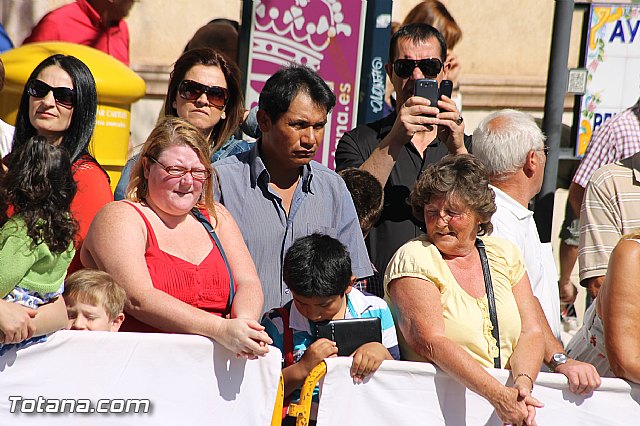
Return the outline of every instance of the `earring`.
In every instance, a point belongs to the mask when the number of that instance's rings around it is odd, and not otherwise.
[[[222,120],[226,119],[226,115],[225,111],[222,111],[220,119]]]

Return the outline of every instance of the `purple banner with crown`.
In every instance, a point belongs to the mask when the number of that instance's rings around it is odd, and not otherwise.
[[[315,69],[334,91],[337,101],[325,129],[325,137],[315,159],[334,170],[334,156],[337,143],[344,132],[356,126],[356,120],[362,46],[365,22],[366,1],[350,0],[254,0],[248,65],[246,99],[249,106],[256,105],[265,81],[280,68],[292,62],[303,64]]]

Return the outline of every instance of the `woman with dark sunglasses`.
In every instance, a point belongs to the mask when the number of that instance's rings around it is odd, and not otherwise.
[[[107,174],[89,152],[89,144],[94,130],[97,110],[97,97],[95,81],[88,67],[80,60],[72,56],[57,54],[45,59],[36,67],[27,80],[21,99],[16,120],[16,127],[13,142],[13,150],[19,149],[31,138],[38,135],[46,138],[49,143],[64,148],[68,153],[71,160],[73,176],[77,186],[77,191],[71,205],[71,211],[74,218],[78,223],[78,230],[75,237],[77,252],[69,268],[70,273],[83,267],[79,258],[80,247],[87,233],[92,220],[100,208],[113,199]],[[11,168],[11,153],[2,160],[6,167]]]
[[[233,137],[243,120],[244,111],[243,98],[239,83],[240,73],[236,65],[214,49],[206,48],[200,48],[185,51],[175,63],[170,79],[164,107],[164,115],[183,118],[198,128],[209,141],[211,149],[211,162],[248,150],[251,145],[246,141]],[[139,156],[135,154],[126,164],[115,191],[115,200],[124,199],[132,168]]]

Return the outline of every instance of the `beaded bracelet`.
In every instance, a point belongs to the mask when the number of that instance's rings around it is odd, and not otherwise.
[[[529,379],[531,383],[531,390],[533,390],[534,384],[534,382],[530,375],[526,373],[519,373],[514,380],[514,382],[517,378],[521,377],[525,377]]]

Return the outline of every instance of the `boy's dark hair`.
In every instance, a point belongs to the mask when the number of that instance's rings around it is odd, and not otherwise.
[[[369,232],[379,218],[383,210],[384,192],[381,184],[372,174],[367,171],[354,168],[348,168],[339,172],[339,174],[343,179],[352,197],[360,224],[363,235]]]
[[[66,149],[52,145],[42,136],[34,136],[14,150],[8,165],[8,170],[0,182],[0,198],[13,207],[16,214],[21,215],[26,225],[27,233],[34,245],[46,244],[52,253],[61,253],[67,250],[77,231],[77,224],[70,214],[70,206],[76,192],[76,184],[73,178],[69,156]],[[0,227],[7,221],[6,210],[0,210]]]
[[[349,253],[344,245],[339,241],[329,236],[317,233],[297,239],[286,253],[283,266],[283,277],[286,284],[293,293],[306,297],[327,297],[339,295],[343,295],[350,284],[352,273]]]

